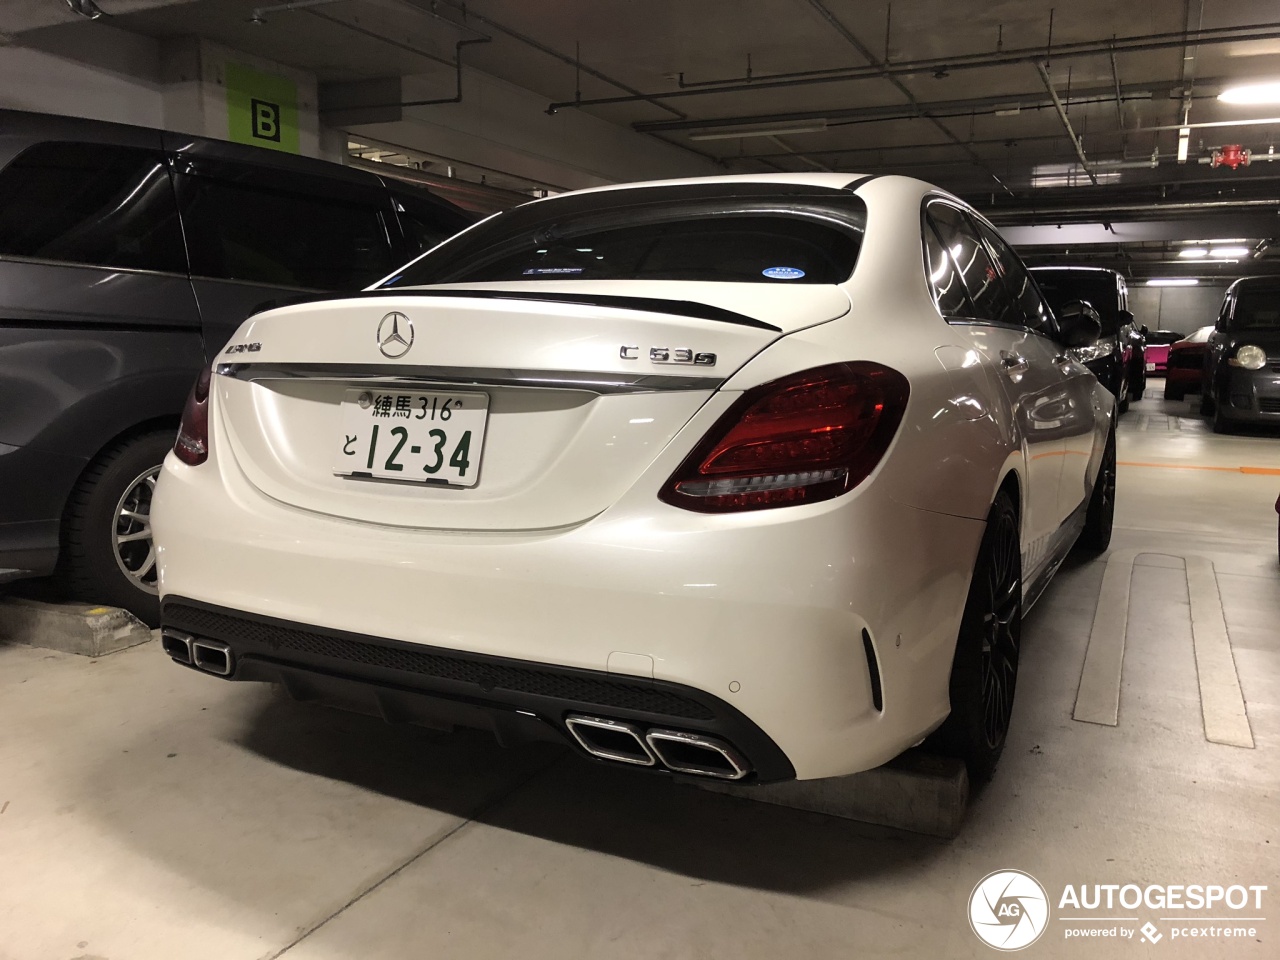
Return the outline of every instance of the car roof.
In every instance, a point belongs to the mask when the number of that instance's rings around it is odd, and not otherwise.
[[[326,177],[369,186],[385,182],[375,174],[330,161],[250,145],[163,129],[94,119],[0,108],[0,130],[5,140],[34,143],[86,139],[94,142],[127,146],[152,145],[156,148],[177,152],[196,149],[206,155],[291,172]]]

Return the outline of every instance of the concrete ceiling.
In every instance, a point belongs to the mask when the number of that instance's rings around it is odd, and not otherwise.
[[[1280,135],[1280,123],[1208,127],[1195,125],[1280,116],[1280,106],[1232,107],[1215,99],[1226,85],[1280,77],[1280,7],[1268,0],[1151,0],[1144,4],[1118,4],[1113,0],[847,0],[648,0],[641,2],[530,3],[526,0],[310,0],[292,5],[235,0],[97,0],[118,27],[154,36],[194,34],[316,73],[323,82],[395,76],[437,76],[447,96],[458,39],[490,38],[463,51],[466,64],[536,92],[561,112],[582,110],[713,158],[730,171],[832,169],[913,174],[968,196],[1005,225],[1158,220],[1174,224],[1157,239],[1128,239],[1107,226],[1090,235],[1089,256],[1123,265],[1130,272],[1229,268],[1164,263],[1182,240],[1213,239],[1223,216],[1248,212],[1248,240],[1264,251],[1255,262],[1228,269],[1269,268],[1264,242],[1276,234],[1280,164],[1263,161]],[[1255,163],[1235,170],[1208,165],[1215,148],[1234,142],[1253,150]],[[63,2],[9,1],[30,17],[54,7],[61,19],[75,18]],[[1178,125],[1192,123],[1187,162],[1178,163]],[[1172,218],[1156,208],[1172,200],[1181,206]],[[1059,256],[1048,242],[1031,255]]]

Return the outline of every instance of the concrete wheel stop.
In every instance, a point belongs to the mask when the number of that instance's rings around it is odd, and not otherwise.
[[[721,782],[697,781],[699,788],[738,797],[948,839],[957,837],[963,823],[969,795],[969,779],[963,761],[911,749],[882,767],[845,777],[750,786]]]
[[[146,642],[152,638],[151,630],[129,612],[120,608],[81,603],[54,603],[19,597],[7,597],[0,601],[0,639],[90,657],[99,657]]]

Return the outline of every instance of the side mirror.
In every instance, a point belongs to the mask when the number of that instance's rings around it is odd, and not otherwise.
[[[1094,344],[1101,335],[1101,319],[1097,311],[1086,301],[1074,301],[1065,305],[1057,316],[1060,336],[1064,345],[1070,348],[1086,347]]]
[[[1117,312],[1118,319],[1120,325],[1133,324],[1135,319],[1133,313],[1125,308]]]
[[[1148,336],[1150,331],[1147,325],[1143,324],[1140,328],[1140,332],[1144,338]]]

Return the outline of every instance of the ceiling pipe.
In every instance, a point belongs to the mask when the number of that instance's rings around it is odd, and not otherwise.
[[[646,101],[651,102],[681,98],[868,79],[890,79],[911,74],[947,72],[1017,64],[1033,64],[1044,61],[1044,49],[1038,47],[997,53],[963,55],[886,64],[868,55],[869,65],[859,67],[755,76],[750,81],[697,87],[686,81],[685,88],[672,91],[634,94],[630,96],[585,99],[552,103],[548,110]],[[1052,50],[1056,58],[1074,58],[1118,52],[1134,52],[1181,48],[1192,39],[1201,46],[1262,40],[1280,39],[1280,23],[1272,22],[1250,26],[1206,29],[1193,36],[1183,32],[1056,45]]]
[[[916,114],[930,121],[940,132],[964,151],[976,167],[984,172],[1009,196],[1016,195],[976,152],[961,141],[953,131],[939,119],[925,112],[914,95],[897,77],[888,77],[889,82],[904,96]],[[823,19],[874,68],[883,70],[886,66],[819,0],[808,0],[811,7]]]
[[[1073,129],[1064,106],[1054,87],[1045,65],[1041,62],[1037,62],[1036,67],[1051,98],[1059,118],[1073,146],[1082,168],[1094,186],[1098,185],[1098,179],[1087,161],[1081,141]]]
[[[286,12],[320,6],[338,2],[345,2],[345,0],[293,0],[287,2],[255,8],[247,22],[262,24],[266,22],[266,15],[271,13]]]
[[[950,117],[1000,113],[1009,110],[1015,103],[1020,111],[1053,108],[1052,100],[1043,92],[945,101],[918,102],[908,108],[900,105],[830,109],[728,117],[699,120],[671,120],[643,121],[632,124],[633,128],[642,132],[715,129],[726,127],[824,119],[829,127],[844,122],[850,123],[935,117]],[[1073,104],[1110,103],[1115,95],[1109,86],[1080,91],[1072,97]],[[1155,99],[1151,84],[1135,85],[1121,89],[1125,101]]]
[[[986,207],[984,214],[995,223],[1015,223],[1029,225],[1067,223],[1080,216],[1101,216],[1115,214],[1140,214],[1144,213],[1185,214],[1214,212],[1271,210],[1280,208],[1280,198],[1260,200],[1197,201],[1185,203],[1154,202],[1148,203],[1119,203],[1087,206],[1075,205],[1060,208],[1010,207]],[[1037,218],[1035,222],[1025,218]]]
[[[342,107],[341,111],[385,109],[399,107],[414,107],[462,103],[462,91],[463,69],[462,56],[463,48],[468,45],[488,43],[490,38],[482,38],[462,39],[455,42],[455,94],[451,97],[420,100],[404,100],[367,104],[356,104]]]

